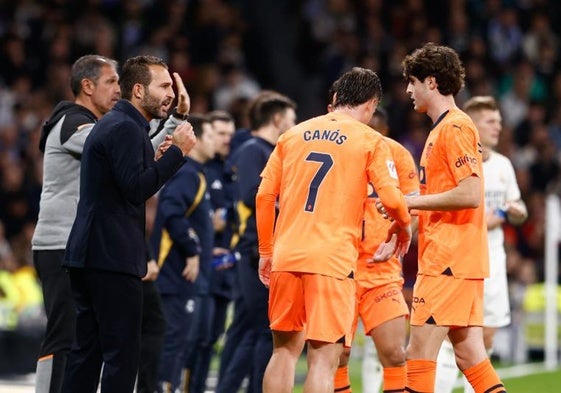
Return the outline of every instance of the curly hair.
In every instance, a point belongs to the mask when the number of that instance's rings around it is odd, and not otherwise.
[[[430,76],[434,77],[438,86],[438,91],[443,95],[456,95],[464,85],[465,77],[465,69],[456,51],[448,47],[439,45],[429,42],[421,48],[417,49],[411,54],[406,56],[402,63],[404,78],[409,82],[413,76],[421,81]]]

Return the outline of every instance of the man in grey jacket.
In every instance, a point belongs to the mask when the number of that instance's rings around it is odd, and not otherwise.
[[[66,363],[66,358],[73,341],[75,326],[75,309],[68,277],[61,267],[68,237],[76,212],[79,194],[80,170],[80,160],[84,143],[96,121],[113,107],[120,97],[119,77],[117,71],[117,61],[96,54],[80,57],[73,65],[71,75],[71,88],[75,97],[74,102],[62,101],[55,108],[50,118],[43,126],[40,142],[40,148],[44,154],[43,187],[41,195],[39,217],[32,240],[33,256],[35,267],[42,284],[45,307],[48,320],[45,337],[40,350],[36,376],[36,393],[58,393],[61,389]]]

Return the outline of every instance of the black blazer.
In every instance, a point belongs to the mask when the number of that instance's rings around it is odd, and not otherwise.
[[[120,100],[95,126],[85,142],[81,164],[80,199],[78,204],[77,213],[68,241],[63,266],[79,268],[88,268],[120,272],[143,277],[146,273],[145,240],[145,201],[159,190],[164,183],[181,167],[184,161],[181,150],[172,145],[158,161],[154,161],[154,151],[148,135],[149,123],[128,100]]]

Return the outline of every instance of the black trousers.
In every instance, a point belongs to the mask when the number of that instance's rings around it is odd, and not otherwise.
[[[137,384],[137,393],[154,393],[158,388],[158,377],[161,353],[166,327],[166,323],[162,308],[162,304],[161,299],[154,282],[148,281],[142,282],[143,292],[143,307],[141,335],[140,363]]]
[[[77,309],[76,338],[69,356],[67,369],[62,391],[66,393],[96,393],[102,366],[101,393],[133,393],[139,362],[143,292],[141,279],[131,275],[92,269],[69,269],[72,290]]]
[[[45,336],[39,352],[36,375],[36,393],[57,393],[61,391],[67,359],[74,339],[76,318],[76,313],[68,274],[61,266],[65,250],[39,250],[33,252],[33,259],[36,271],[41,282],[47,321]]]

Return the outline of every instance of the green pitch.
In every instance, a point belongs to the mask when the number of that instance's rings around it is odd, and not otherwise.
[[[502,377],[508,393],[529,393],[536,392],[561,393],[561,367],[555,371],[549,372],[541,371],[518,377],[512,376]],[[361,372],[361,359],[351,359],[350,372],[351,382],[353,393],[362,393]],[[304,358],[300,358],[297,369],[297,375],[294,392],[297,393],[302,393],[303,380],[306,370],[306,364]],[[463,393],[463,388],[456,388],[452,393]],[[500,367],[498,369],[501,374]]]
[[[559,368],[557,371],[551,372],[546,372],[528,375],[516,378],[504,378],[503,381],[508,393],[523,393],[538,392],[561,393],[561,371]],[[455,389],[452,393],[463,393],[463,388],[461,389]]]

